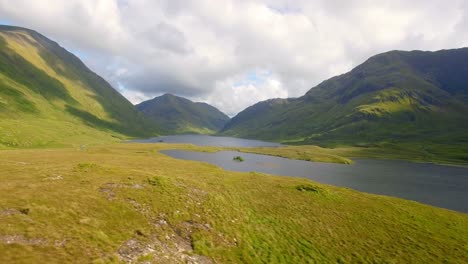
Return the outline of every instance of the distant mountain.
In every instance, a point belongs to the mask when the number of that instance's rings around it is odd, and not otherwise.
[[[230,120],[220,133],[226,135],[269,140],[295,142],[300,144],[311,143],[324,145],[369,143],[378,142],[400,142],[423,141],[456,144],[463,142],[468,144],[468,48],[432,52],[414,51],[392,51],[374,56],[348,73],[327,80],[310,90],[303,97],[287,99],[274,99],[261,102],[249,107]]]
[[[169,94],[165,94],[161,96],[141,103],[137,107],[140,111],[159,126],[165,134],[170,134],[191,133],[208,134],[212,134],[218,131],[229,121],[229,117],[214,107],[206,103],[194,102],[187,99]]]
[[[32,30],[10,26],[0,26],[0,147],[24,147],[70,143],[86,144],[91,142],[131,136],[149,136],[155,134],[156,126],[144,118],[131,103],[115,90],[103,79],[89,69],[77,57],[70,53],[53,41]]]

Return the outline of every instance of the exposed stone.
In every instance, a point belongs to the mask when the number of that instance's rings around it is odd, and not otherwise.
[[[47,244],[47,240],[43,238],[27,238],[22,235],[7,235],[5,236],[0,236],[0,243],[9,244],[31,245],[43,245]]]

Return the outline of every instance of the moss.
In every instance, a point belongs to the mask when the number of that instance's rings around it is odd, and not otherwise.
[[[243,162],[244,160],[245,159],[240,156],[235,156],[233,159],[234,161]]]
[[[318,193],[320,191],[320,187],[319,187],[312,185],[299,185],[295,187],[298,190],[304,192],[309,192]]]

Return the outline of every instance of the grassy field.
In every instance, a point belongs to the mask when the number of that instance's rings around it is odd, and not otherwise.
[[[468,145],[461,143],[456,146],[446,144],[424,143],[399,143],[397,144],[387,143],[375,144],[363,146],[337,145],[333,147],[322,147],[314,145],[286,145],[282,147],[275,148],[265,147],[241,148],[206,148],[204,151],[230,150],[276,156],[287,158],[317,162],[326,162],[346,164],[351,164],[353,158],[370,158],[375,159],[406,160],[416,162],[422,162],[451,165],[468,166]]]
[[[332,148],[320,148],[326,153],[351,158],[373,158],[380,159],[403,160],[441,164],[468,166],[468,144],[462,142],[450,144],[440,144],[429,142],[424,142],[402,143],[383,143],[367,145],[358,145],[354,146],[338,145]],[[304,146],[296,146],[300,149],[304,148],[307,149],[315,147],[306,145]]]
[[[340,145],[333,147],[323,147],[312,145],[301,145],[293,146],[287,145],[275,148],[267,147],[240,148],[234,147],[198,147],[186,145],[183,149],[213,152],[223,150],[230,150],[249,153],[254,153],[315,162],[326,162],[346,164],[351,164],[353,158],[368,158],[398,160],[405,160],[417,162],[423,162],[452,165],[468,166],[468,161],[466,158],[468,151],[468,147],[461,144],[457,146],[453,146],[445,144],[439,144],[429,143],[425,144],[413,143],[404,143],[392,144],[388,143],[386,144],[374,144],[371,146],[354,146]]]
[[[191,151],[213,152],[222,151],[235,151],[247,153],[253,153],[287,158],[292,159],[302,160],[316,162],[326,162],[331,163],[352,164],[352,160],[338,155],[342,153],[348,153],[344,151],[350,149],[346,148],[341,148],[337,149],[323,148],[316,146],[309,145],[299,146],[269,147],[226,147],[204,146],[198,146],[190,144],[158,144],[159,147],[165,149],[181,149]]]
[[[150,261],[169,263],[196,261],[200,263],[230,263],[237,262],[260,263],[335,263],[339,262],[406,263],[463,263],[468,255],[468,215],[396,198],[367,194],[317,183],[306,179],[272,176],[263,174],[229,172],[205,163],[177,160],[161,154],[159,150],[171,148],[198,149],[194,146],[161,144],[112,144],[91,147],[81,152],[78,148],[20,150],[0,150],[0,263],[115,263],[127,261],[139,262]],[[213,152],[216,148],[199,148]]]
[[[327,162],[334,163],[351,164],[353,161],[340,155],[344,149],[337,149],[323,148],[318,146],[308,145],[302,146],[287,146],[275,148],[267,147],[241,148],[229,148],[230,150],[234,150],[242,152],[250,153],[254,153],[281,157],[293,159],[309,161],[318,162]]]

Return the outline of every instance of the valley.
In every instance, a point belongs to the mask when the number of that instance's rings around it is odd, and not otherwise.
[[[108,82],[88,68],[79,58],[36,31],[15,26],[0,26],[0,263],[409,263],[462,263],[468,255],[468,221],[466,202],[468,153],[467,48],[430,52],[410,51],[393,51],[377,55],[349,72],[323,82],[299,98],[271,99],[250,106],[231,118],[213,106],[167,93],[134,105]]]

